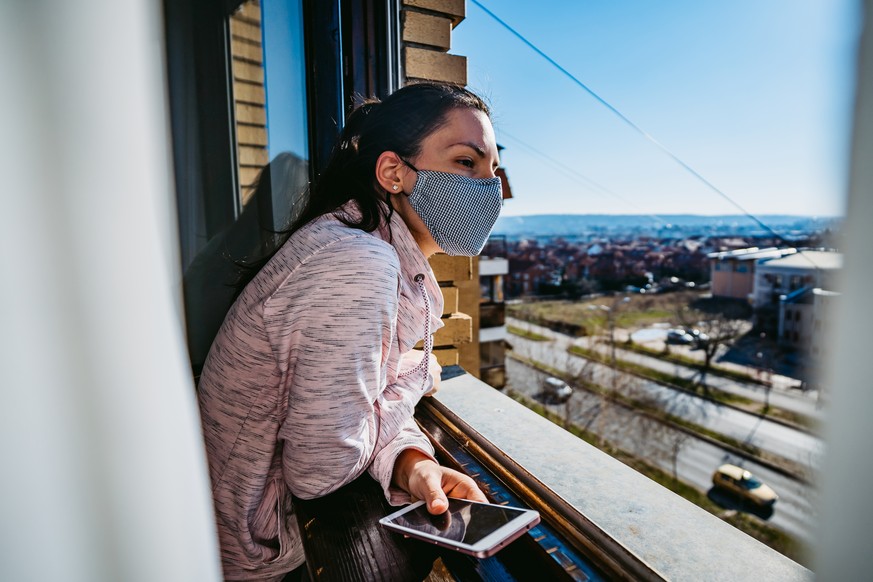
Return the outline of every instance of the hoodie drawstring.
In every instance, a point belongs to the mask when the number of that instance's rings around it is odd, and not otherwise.
[[[425,325],[424,348],[424,356],[420,363],[416,367],[401,375],[405,376],[419,371],[428,369],[429,358],[433,348],[433,338],[431,334],[431,305],[430,300],[425,288],[424,281],[424,275],[420,273],[413,278],[417,284],[420,292],[424,300],[425,306]]]

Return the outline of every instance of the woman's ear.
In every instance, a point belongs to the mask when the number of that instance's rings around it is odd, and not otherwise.
[[[398,194],[404,191],[403,179],[409,170],[408,166],[404,163],[396,153],[389,151],[385,151],[378,158],[375,165],[375,177],[377,182],[382,189],[391,194]]]

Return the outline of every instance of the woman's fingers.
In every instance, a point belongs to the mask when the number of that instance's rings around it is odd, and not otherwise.
[[[448,492],[449,495],[453,497],[483,502],[487,502],[488,500],[472,479],[464,475],[458,475],[458,480]]]
[[[425,501],[429,513],[436,515],[448,510],[448,496],[476,501],[487,502],[487,498],[472,479],[463,473],[441,466],[418,451],[404,451],[403,456],[399,458],[395,466],[395,481],[415,498]]]

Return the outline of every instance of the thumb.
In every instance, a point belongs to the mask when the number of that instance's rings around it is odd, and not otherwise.
[[[436,515],[445,512],[448,508],[448,501],[446,496],[441,487],[440,479],[431,477],[427,482],[427,493],[425,498],[426,500],[429,513]]]

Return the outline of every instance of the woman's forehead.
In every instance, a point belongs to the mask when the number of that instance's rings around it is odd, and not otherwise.
[[[497,157],[496,143],[493,128],[489,119],[483,112],[473,109],[454,109],[447,114],[445,121],[430,137],[433,144],[442,147],[450,147],[454,145],[467,145],[479,151],[483,154]]]

